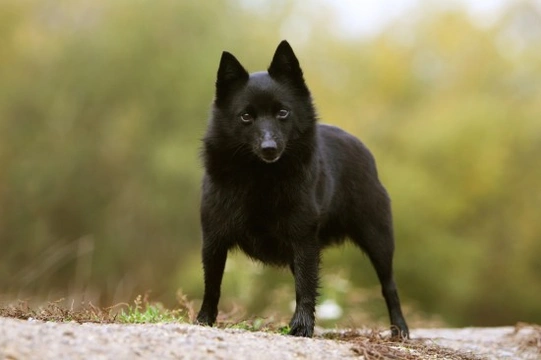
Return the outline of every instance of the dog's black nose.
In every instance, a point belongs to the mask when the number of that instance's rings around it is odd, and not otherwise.
[[[277,160],[279,156],[278,151],[278,147],[276,141],[272,139],[267,139],[262,142],[260,146],[260,155],[264,161],[269,162],[273,162]]]
[[[277,152],[277,145],[275,141],[271,139],[270,139],[263,141],[261,144],[261,151],[264,156],[269,158],[273,158],[276,156]]]
[[[261,147],[262,151],[272,150],[275,151],[277,150],[277,146],[276,141],[273,140],[273,139],[270,139],[266,140],[261,143]]]

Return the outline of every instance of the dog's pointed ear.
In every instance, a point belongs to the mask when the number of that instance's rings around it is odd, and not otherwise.
[[[245,83],[249,79],[249,74],[235,57],[231,53],[224,51],[222,54],[217,74],[216,87],[216,99],[219,100],[223,98],[232,90],[236,87]]]
[[[284,39],[278,46],[268,69],[269,76],[278,80],[286,80],[292,83],[300,90],[306,91],[308,94],[308,90],[303,77],[303,73],[298,60],[293,51],[289,43]]]

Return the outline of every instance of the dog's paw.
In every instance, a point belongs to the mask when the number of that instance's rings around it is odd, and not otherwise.
[[[305,326],[298,326],[290,329],[289,334],[289,335],[301,337],[306,337],[311,338],[313,335],[313,328],[311,329]]]
[[[299,317],[294,317],[290,323],[290,328],[289,335],[303,337],[312,337],[314,332],[314,320],[307,318],[303,319]]]
[[[209,315],[208,313],[201,311],[198,315],[195,323],[198,325],[208,326],[212,326],[214,323],[216,319],[216,316]]]
[[[394,340],[404,340],[409,339],[409,330],[406,324],[405,323],[401,323],[401,324],[391,326],[391,338]]]

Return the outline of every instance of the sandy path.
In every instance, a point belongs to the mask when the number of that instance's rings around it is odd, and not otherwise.
[[[352,344],[330,340],[297,338],[262,332],[249,332],[240,330],[208,328],[184,324],[157,324],[137,325],[57,323],[19,320],[8,318],[0,318],[0,359],[174,359],[336,359],[361,358],[352,350]],[[424,338],[441,345],[485,356],[490,359],[541,359],[541,354],[534,352],[535,348],[531,347],[525,352],[521,345],[521,339],[531,333],[532,329],[525,328],[513,335],[514,327],[498,328],[432,329],[419,329],[412,332],[412,338]]]

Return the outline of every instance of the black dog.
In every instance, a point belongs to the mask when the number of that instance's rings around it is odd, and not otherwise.
[[[378,275],[389,312],[393,336],[408,337],[408,328],[402,314],[392,270],[394,246],[390,201],[386,191],[379,181],[374,159],[369,151],[358,139],[336,127],[316,124],[316,113],[298,61],[289,44],[282,40],[276,51],[267,72],[248,73],[232,54],[223,51],[217,75],[215,99],[203,149],[205,172],[202,188],[201,220],[203,235],[202,255],[205,284],[204,298],[197,320],[201,324],[212,325],[216,319],[222,279],[228,251],[239,247],[249,256],[266,264],[290,267],[295,279],[296,308],[290,323],[290,335],[309,337],[313,335],[321,250],[328,245],[343,243],[347,237],[368,255]]]

